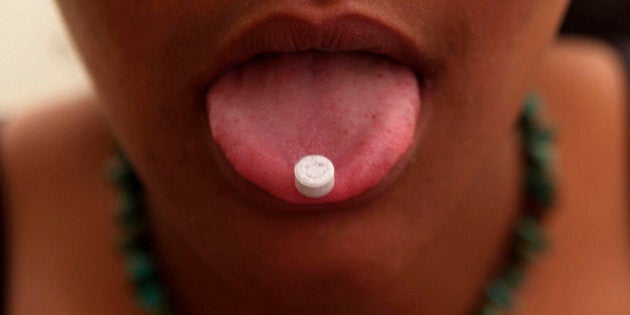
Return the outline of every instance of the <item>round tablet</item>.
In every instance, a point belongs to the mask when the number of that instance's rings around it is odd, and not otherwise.
[[[323,197],[329,193],[334,186],[334,167],[331,161],[326,157],[319,155],[309,155],[300,159],[295,166],[294,170],[295,178],[295,184],[298,191],[306,197],[315,198]]]

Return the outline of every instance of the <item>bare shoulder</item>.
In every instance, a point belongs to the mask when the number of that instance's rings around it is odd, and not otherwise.
[[[31,112],[19,115],[6,123],[2,132],[2,162],[7,190],[8,202],[17,201],[19,206],[28,201],[37,202],[40,197],[59,195],[64,189],[71,190],[76,180],[85,183],[97,173],[92,171],[106,155],[111,154],[113,145],[105,124],[99,113],[96,99],[85,97],[53,103]]]
[[[626,120],[625,115],[628,105],[628,80],[620,53],[612,46],[600,41],[581,38],[563,38],[550,49],[543,62],[538,81],[543,90],[544,96],[549,100],[552,118],[568,128],[573,127],[577,121],[587,127],[597,125],[599,130],[594,130],[593,136],[598,137],[604,135],[615,138],[625,137]]]
[[[21,205],[28,201],[36,202],[41,197],[61,193],[57,190],[70,189],[76,179],[85,183],[96,172],[90,172],[107,154],[111,154],[113,145],[105,124],[99,113],[96,99],[87,97],[70,100],[60,101],[43,106],[36,110],[19,115],[7,121],[2,131],[2,165],[7,186],[7,196],[10,203],[14,200]]]
[[[6,184],[4,195],[9,217],[9,264],[11,270],[8,289],[10,314],[42,314],[46,313],[75,314],[93,313],[88,307],[101,310],[105,314],[111,307],[107,301],[124,301],[123,268],[117,259],[114,249],[116,231],[113,223],[113,193],[109,186],[105,174],[107,162],[113,151],[114,145],[99,112],[96,101],[92,99],[80,99],[72,101],[55,104],[10,120],[2,131],[2,155],[3,179]]]
[[[98,102],[95,98],[88,96],[73,99],[56,101],[45,105],[36,110],[20,114],[6,122],[3,132],[3,148],[11,152],[18,153],[24,150],[34,150],[41,153],[53,147],[70,146],[82,141],[93,142],[95,136],[105,141],[107,129],[98,109]]]
[[[625,199],[628,190],[627,183],[628,158],[626,154],[626,145],[628,141],[628,133],[627,116],[629,103],[627,97],[628,83],[620,54],[612,47],[598,41],[575,38],[561,39],[549,52],[543,64],[539,81],[543,95],[547,102],[551,121],[556,127],[558,139],[560,177],[565,179],[567,188],[585,188],[577,184],[589,184],[588,191],[582,191],[592,199],[603,197],[615,202],[615,208],[629,209]]]
[[[558,202],[547,223],[546,229],[551,239],[551,249],[533,268],[530,279],[523,290],[524,299],[519,314],[626,314],[630,312],[630,304],[627,298],[630,294],[630,275],[628,267],[630,263],[627,187],[628,161],[626,146],[628,139],[626,116],[628,103],[626,96],[626,80],[620,55],[612,48],[602,43],[580,39],[563,39],[550,50],[541,69],[538,85],[548,105],[549,117],[556,130],[558,155],[556,161],[558,184]],[[553,306],[545,312],[538,311],[541,305]]]

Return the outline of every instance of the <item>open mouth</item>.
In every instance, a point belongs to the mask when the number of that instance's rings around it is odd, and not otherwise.
[[[211,134],[220,152],[236,175],[266,194],[289,204],[308,205],[340,203],[381,190],[399,173],[407,162],[415,140],[420,118],[424,59],[403,36],[383,24],[359,15],[342,15],[317,22],[294,16],[276,16],[252,25],[239,34],[228,48],[223,62],[227,69],[215,79],[207,94],[206,104]],[[298,170],[295,165],[305,156],[323,156],[334,165],[334,175],[323,193],[313,194],[305,193],[296,178]]]

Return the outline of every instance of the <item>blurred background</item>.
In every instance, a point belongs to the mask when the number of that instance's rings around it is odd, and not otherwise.
[[[68,37],[65,32],[60,18],[53,0],[0,0],[0,117],[5,117],[16,112],[31,109],[35,106],[45,105],[50,99],[67,97],[81,93],[89,93],[90,88],[87,77],[73,50]]]
[[[86,74],[81,66],[65,31],[53,0],[0,0],[0,118],[44,105],[54,99],[65,98],[82,93],[90,93],[91,88]],[[562,32],[601,37],[618,46],[628,46],[625,51],[630,53],[630,0],[577,0],[573,2],[563,26]]]

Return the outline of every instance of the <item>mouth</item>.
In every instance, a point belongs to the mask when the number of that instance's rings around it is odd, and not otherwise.
[[[365,52],[388,57],[396,62],[413,70],[419,78],[419,82],[423,87],[429,83],[429,78],[437,76],[442,70],[438,59],[432,57],[415,44],[411,37],[387,22],[379,18],[360,13],[343,13],[330,16],[320,16],[314,17],[310,14],[286,13],[271,14],[260,19],[249,22],[233,33],[224,46],[216,55],[217,62],[210,76],[211,83],[219,75],[227,70],[245,62],[258,55],[269,53],[290,53],[311,50],[333,52]]]
[[[289,209],[322,209],[374,198],[392,184],[408,162],[418,136],[422,98],[430,78],[439,71],[435,63],[414,46],[411,39],[382,21],[363,15],[354,13],[323,17],[281,14],[251,22],[235,33],[218,55],[218,69],[207,91],[206,108],[215,152],[226,176],[239,191],[257,202],[271,203]],[[321,196],[307,196],[300,192],[295,165],[300,159],[312,155],[328,156],[335,168],[334,187]]]

